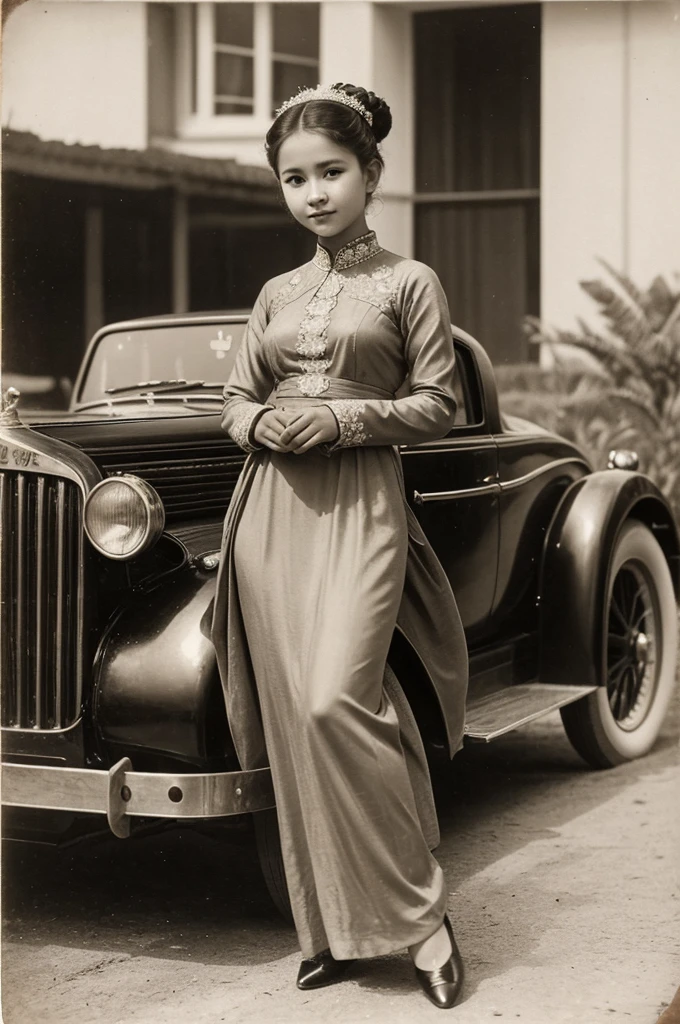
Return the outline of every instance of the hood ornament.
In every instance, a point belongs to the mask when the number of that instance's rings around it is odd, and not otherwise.
[[[18,426],[22,425],[16,407],[21,393],[15,388],[11,386],[5,391],[0,390],[0,425],[5,427]]]

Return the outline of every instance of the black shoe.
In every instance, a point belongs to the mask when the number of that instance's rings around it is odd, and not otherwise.
[[[426,995],[435,1006],[442,1008],[448,1008],[453,1007],[461,993],[464,980],[464,965],[453,934],[452,927],[447,915],[444,922],[451,943],[452,951],[450,958],[440,967],[431,971],[415,968],[416,975],[421,986]]]
[[[354,960],[335,960],[328,948],[310,959],[303,959],[300,966],[297,979],[297,987],[304,990],[322,987],[332,984],[340,979]]]

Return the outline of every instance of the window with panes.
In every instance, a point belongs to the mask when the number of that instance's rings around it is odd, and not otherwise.
[[[205,128],[224,129],[233,121],[246,125],[248,121],[268,122],[275,110],[300,87],[315,86],[319,80],[319,37],[320,3],[243,3],[230,0],[222,3],[181,4],[178,10],[179,26],[178,39],[182,85],[180,131]]]

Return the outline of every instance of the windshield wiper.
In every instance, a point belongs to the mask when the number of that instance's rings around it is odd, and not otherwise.
[[[105,389],[105,394],[116,394],[143,389],[147,389],[154,394],[171,392],[184,390],[188,388],[205,386],[205,382],[201,380],[196,380],[188,381],[184,379],[174,379],[172,380],[153,380],[130,385],[113,387]]]

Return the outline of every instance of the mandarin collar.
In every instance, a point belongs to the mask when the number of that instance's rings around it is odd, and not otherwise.
[[[374,231],[370,231],[343,245],[333,257],[329,251],[318,242],[316,252],[312,262],[320,269],[327,272],[331,270],[342,270],[347,269],[367,260],[382,251]]]

